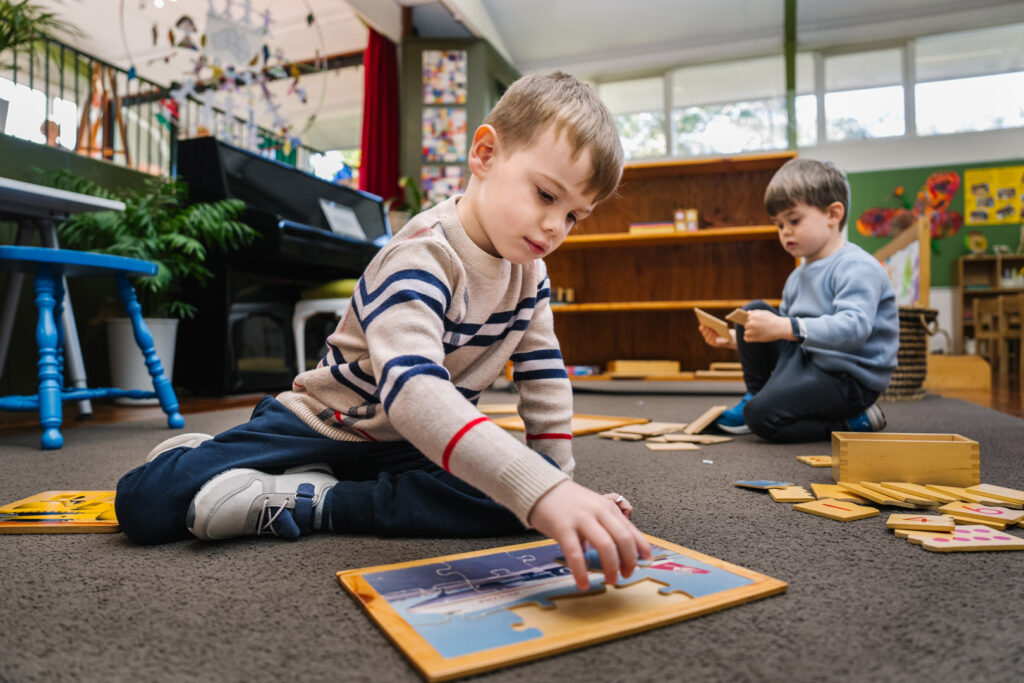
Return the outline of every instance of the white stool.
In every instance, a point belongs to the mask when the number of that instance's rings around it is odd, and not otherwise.
[[[316,314],[332,314],[340,320],[345,315],[351,302],[351,298],[358,281],[354,279],[341,279],[305,290],[300,301],[295,304],[292,320],[292,324],[298,374],[306,371],[305,345],[305,329],[307,320]]]

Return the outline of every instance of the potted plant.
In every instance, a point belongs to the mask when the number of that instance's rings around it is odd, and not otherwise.
[[[401,197],[393,197],[385,201],[385,209],[393,233],[397,232],[414,216],[429,207],[424,206],[424,195],[414,180],[408,176],[404,176],[398,179],[398,184],[403,193]]]
[[[122,201],[126,207],[124,213],[115,211],[77,214],[57,228],[61,247],[129,257],[156,263],[158,273],[151,277],[139,277],[134,282],[140,305],[168,377],[173,377],[174,342],[179,319],[193,317],[198,309],[181,298],[184,285],[190,282],[206,283],[213,274],[205,265],[209,250],[233,250],[250,243],[259,233],[235,219],[244,209],[244,202],[234,199],[188,204],[186,184],[169,178],[147,178],[138,189],[111,191],[69,171],[61,170],[50,175],[54,184],[61,189]],[[128,318],[115,317],[107,320],[112,382],[117,387],[147,389],[151,385],[141,354],[137,353]]]

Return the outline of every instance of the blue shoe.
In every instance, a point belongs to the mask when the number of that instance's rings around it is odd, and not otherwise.
[[[723,431],[733,434],[748,434],[752,432],[746,424],[743,415],[743,408],[754,395],[748,392],[741,399],[739,403],[723,412],[714,424]]]
[[[875,403],[870,406],[864,411],[852,417],[848,418],[845,422],[848,429],[855,432],[874,432],[884,430],[887,424],[886,419],[880,407]]]

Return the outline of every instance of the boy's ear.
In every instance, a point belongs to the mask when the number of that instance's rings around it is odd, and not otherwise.
[[[845,215],[845,210],[842,202],[836,201],[830,204],[826,209],[826,213],[830,220],[834,221],[836,226],[841,224]]]
[[[471,175],[483,175],[491,165],[497,153],[497,134],[494,128],[487,123],[478,127],[475,132],[471,148],[468,157],[468,162]]]

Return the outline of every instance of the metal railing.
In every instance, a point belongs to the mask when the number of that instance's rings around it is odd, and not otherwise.
[[[174,113],[174,102],[168,86],[161,85],[55,40],[40,37],[34,50],[26,54],[13,52],[3,55],[10,68],[0,71],[0,92],[0,99],[9,99],[5,132],[33,141],[62,147],[80,154],[105,160],[154,175],[172,175],[175,167],[177,140],[211,134],[224,141],[267,157],[290,163],[303,170],[310,171],[309,157],[319,151],[302,145],[283,153],[289,146],[283,138],[268,130],[218,108],[206,105],[195,96],[189,95]]]

